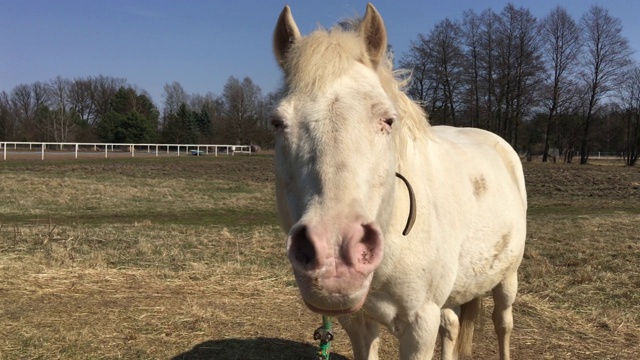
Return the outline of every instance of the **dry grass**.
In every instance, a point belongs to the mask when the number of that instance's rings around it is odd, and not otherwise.
[[[26,349],[35,358],[86,358],[89,353],[92,358],[165,358],[179,354],[199,343],[210,339],[214,333],[217,340],[257,336],[270,328],[270,313],[256,314],[253,310],[245,311],[256,306],[268,309],[280,302],[296,302],[296,290],[289,285],[289,277],[283,257],[272,256],[273,247],[264,243],[274,237],[275,228],[257,227],[246,233],[233,235],[225,228],[219,229],[146,223],[141,225],[99,225],[93,228],[61,228],[50,233],[48,227],[23,227],[4,234],[10,248],[1,251],[12,255],[3,257],[0,267],[4,325],[0,330],[1,347],[8,358],[21,358]],[[289,315],[291,311],[282,306],[281,316]],[[286,324],[281,322],[274,329]]]
[[[282,237],[274,215],[272,161],[269,157],[215,158],[199,158],[37,162],[1,164],[0,172],[0,359],[312,359],[315,345],[311,335],[321,320],[302,305],[285,257]],[[530,195],[529,240],[521,272],[521,294],[515,306],[516,328],[512,344],[514,359],[637,359],[640,352],[640,271],[637,266],[640,255],[639,169],[614,166],[581,166],[525,164]],[[487,314],[476,342],[474,359],[497,358],[494,333]],[[351,358],[347,336],[337,327],[334,352]],[[381,359],[397,358],[397,344],[385,332]],[[489,298],[485,308],[492,309]]]

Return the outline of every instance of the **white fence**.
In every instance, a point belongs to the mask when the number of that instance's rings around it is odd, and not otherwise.
[[[84,155],[98,155],[108,159],[109,154],[129,155],[134,158],[137,152],[150,156],[168,156],[193,155],[198,156],[211,154],[217,156],[220,154],[232,155],[239,154],[246,154],[251,155],[251,145],[201,144],[133,144],[111,143],[66,143],[38,142],[0,142],[0,148],[3,154],[3,160],[7,160],[7,154],[16,155],[34,154],[39,155],[43,161],[46,153],[53,155],[68,155],[72,154],[76,160],[79,154]]]

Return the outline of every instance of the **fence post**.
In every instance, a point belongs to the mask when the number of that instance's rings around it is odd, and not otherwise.
[[[3,154],[4,160],[6,160],[7,149],[7,145],[8,144],[4,143],[3,150],[4,156]]]
[[[79,158],[78,157],[78,146],[79,146],[76,142],[75,147],[75,159]]]
[[[45,143],[42,143],[41,158],[41,160],[44,160],[45,147],[46,147]]]

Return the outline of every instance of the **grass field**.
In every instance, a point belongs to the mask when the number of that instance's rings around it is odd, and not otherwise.
[[[244,157],[200,157],[26,162],[12,161],[0,163],[0,359],[314,359],[313,331],[320,323],[320,317],[309,312],[301,302],[285,256],[284,243],[274,210],[273,159],[269,156]],[[526,163],[525,168],[530,203],[528,244],[520,276],[520,295],[515,306],[516,327],[512,341],[513,359],[639,359],[640,351],[640,169],[607,164],[581,166],[577,165]],[[474,359],[497,359],[496,344],[489,315],[491,300],[487,298],[484,318],[477,331]],[[335,359],[352,357],[346,335],[338,326],[334,345]],[[380,359],[397,359],[397,344],[385,332]]]

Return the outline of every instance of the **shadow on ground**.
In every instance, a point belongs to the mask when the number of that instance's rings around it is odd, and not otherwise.
[[[235,339],[213,340],[207,341],[199,344],[189,351],[175,356],[170,360],[202,360],[206,359],[227,360],[234,360],[238,359],[249,360],[262,360],[266,359],[273,360],[305,359],[314,360],[317,349],[315,346],[306,343],[274,338],[254,338],[252,339]],[[348,360],[344,356],[332,353],[330,359],[333,360]]]

